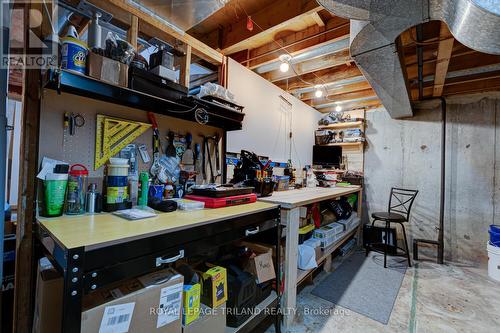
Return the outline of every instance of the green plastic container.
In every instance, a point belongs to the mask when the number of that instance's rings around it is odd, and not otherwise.
[[[44,215],[48,217],[52,217],[61,216],[63,212],[66,191],[68,180],[68,174],[47,174],[44,183],[44,192],[45,206]]]

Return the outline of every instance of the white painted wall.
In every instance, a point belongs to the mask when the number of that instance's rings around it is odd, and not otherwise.
[[[317,127],[317,123],[321,116],[319,112],[233,60],[229,58],[228,71],[228,88],[234,95],[238,104],[245,106],[244,113],[246,114],[243,124],[243,130],[228,133],[227,152],[238,152],[242,149],[253,151],[262,156],[268,156],[272,161],[285,162],[289,159],[290,143],[288,136],[291,124],[293,135],[291,154],[294,165],[298,170],[305,165],[310,165],[312,161],[312,148],[314,144],[314,132]],[[292,105],[291,111],[284,110],[280,95],[286,98]]]

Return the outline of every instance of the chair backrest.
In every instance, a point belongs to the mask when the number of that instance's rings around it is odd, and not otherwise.
[[[408,222],[411,209],[414,201],[418,193],[418,190],[412,190],[392,187],[389,202],[389,207],[387,211],[401,214],[405,216],[405,217]]]

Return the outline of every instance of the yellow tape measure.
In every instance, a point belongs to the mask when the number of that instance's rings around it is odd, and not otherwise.
[[[96,126],[96,144],[94,169],[96,170],[107,162],[109,158],[115,155],[151,127],[151,124],[109,117],[102,115],[97,115]]]

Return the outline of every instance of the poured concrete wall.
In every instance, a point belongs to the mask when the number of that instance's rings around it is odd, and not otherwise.
[[[445,229],[445,259],[454,261],[483,263],[487,260],[486,247],[489,225],[493,223],[500,224],[500,96],[480,96],[450,100],[448,105],[447,120],[447,129]],[[397,186],[418,189],[419,193],[413,209],[410,224],[410,248],[413,238],[437,239],[437,231],[439,210],[441,132],[441,110],[438,103],[429,109],[417,110],[415,117],[405,120],[393,120],[386,111],[367,112],[367,128],[366,132],[368,143],[365,153],[365,223],[372,212],[387,209],[390,186]]]

